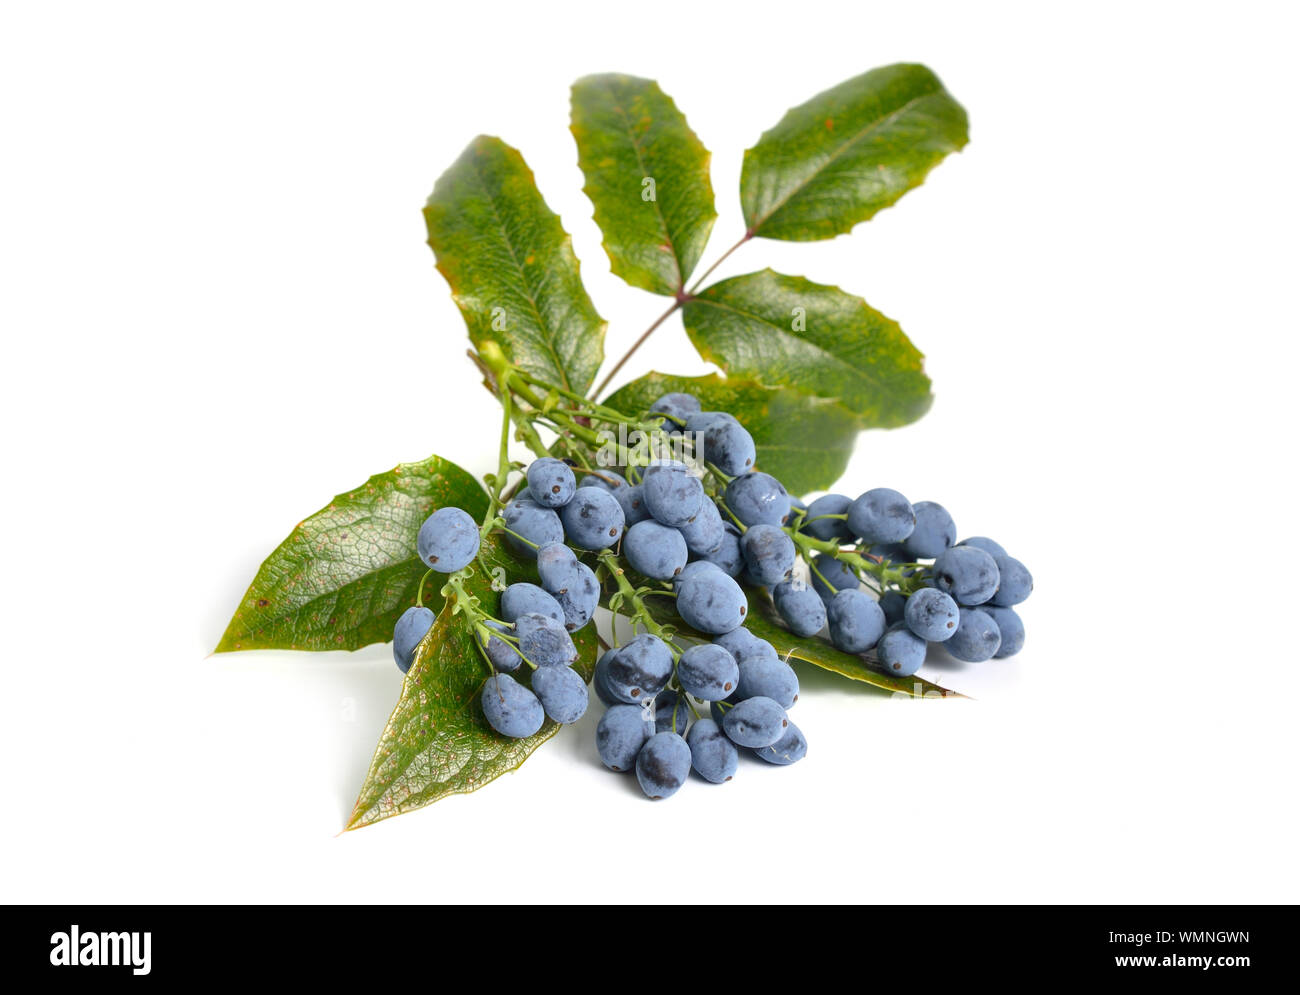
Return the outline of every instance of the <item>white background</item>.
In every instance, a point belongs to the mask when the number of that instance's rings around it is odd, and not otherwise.
[[[33,901],[430,901],[691,899],[753,901],[1294,901],[1300,897],[1295,840],[1297,230],[1295,16],[1284,4],[675,4],[630,5],[8,4],[0,24],[4,307],[3,806],[0,835],[3,899]],[[693,783],[657,805],[599,766],[592,741],[595,713],[486,790],[338,837],[401,681],[386,645],[350,654],[208,656],[258,563],[301,518],[374,472],[436,452],[480,473],[491,465],[497,410],[466,359],[463,326],[427,249],[420,209],[435,179],[477,132],[499,134],[522,150],[570,233],[617,356],[663,305],[610,275],[567,131],[567,85],[585,72],[617,70],[659,78],[711,150],[720,216],[707,262],[741,231],[736,186],[742,151],[788,107],[872,65],[925,61],[971,112],[972,143],[893,209],[831,243],[751,242],[719,275],[771,266],[848,288],[900,322],[927,356],[937,402],[917,426],[863,436],[841,489],[887,485],[953,509],[961,532],[997,536],[1035,572],[1027,648],[1018,659],[925,671],[979,701],[899,703],[809,672],[795,717],[812,741],[808,760],[788,770],[749,764],[725,788]],[[628,369],[704,372],[674,319]]]

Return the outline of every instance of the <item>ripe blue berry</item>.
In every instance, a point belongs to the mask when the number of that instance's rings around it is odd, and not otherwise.
[[[676,691],[664,690],[657,695],[654,700],[656,732],[675,732],[680,735],[685,735],[691,718],[691,710],[687,699]]]
[[[958,628],[952,637],[943,646],[954,657],[965,662],[982,662],[995,656],[1000,649],[1001,635],[996,623],[990,615],[981,609],[961,607]]]
[[[677,675],[683,690],[701,700],[710,701],[725,699],[736,690],[739,680],[739,669],[734,656],[721,645],[704,643],[692,646],[683,653],[678,662]]]
[[[1000,578],[997,565],[992,555],[976,547],[968,545],[957,545],[946,551],[937,558],[933,566],[933,578],[936,588],[950,595],[960,605],[972,606],[982,604],[990,599],[998,589]]]
[[[717,722],[711,718],[697,720],[692,726],[686,738],[691,754],[691,765],[700,776],[712,783],[723,783],[732,779],[738,767],[739,753],[736,747],[726,736]]]
[[[794,541],[777,525],[757,524],[750,527],[741,538],[741,548],[749,574],[762,586],[772,586],[780,583],[793,568],[796,554]]]
[[[526,472],[527,485],[530,496],[541,506],[554,509],[564,506],[573,498],[577,487],[575,476],[571,468],[561,460],[550,457],[542,457],[532,462]]]
[[[994,657],[1005,658],[1017,654],[1023,647],[1025,639],[1025,630],[1023,622],[1013,608],[985,605],[979,609],[993,619],[998,629],[1000,637],[1000,645]]]
[[[827,602],[840,590],[858,590],[860,586],[860,579],[851,567],[831,554],[817,554],[812,559],[810,566],[810,577],[813,589]]]
[[[948,595],[934,588],[923,588],[912,595],[907,601],[905,611],[905,621],[908,628],[921,639],[932,642],[944,642],[955,633],[959,620],[958,604]]]
[[[578,631],[589,622],[598,606],[600,591],[599,583],[594,572],[585,564],[579,563],[576,580],[562,591],[553,596],[563,611],[563,621],[566,629],[571,632]]]
[[[903,495],[894,490],[886,488],[876,488],[860,495],[849,507],[847,523],[851,532],[867,544],[902,542],[912,533],[915,523],[915,514],[912,506]]]
[[[405,611],[399,618],[394,628],[393,651],[396,665],[403,674],[407,673],[413,661],[415,650],[433,625],[435,617],[432,611],[426,607],[413,606]]]
[[[609,668],[613,658],[617,653],[617,648],[615,647],[607,650],[598,660],[594,668],[592,686],[601,702],[608,707],[620,704],[626,703],[615,691],[610,683]]]
[[[473,560],[479,549],[479,528],[471,516],[461,508],[445,507],[437,510],[422,524],[417,537],[417,551],[422,561],[428,566],[441,573],[448,574],[461,570]]]
[[[1006,550],[998,543],[993,540],[986,537],[977,536],[962,540],[958,545],[966,546],[969,545],[983,550],[994,556],[1002,555],[1006,555]]]
[[[1033,588],[1032,576],[1022,562],[1002,553],[993,557],[999,573],[999,587],[989,600],[994,605],[1000,607],[1010,607],[1021,603],[1029,597]]]
[[[775,651],[770,654],[760,652],[745,654],[739,662],[739,682],[733,697],[734,702],[758,697],[769,698],[784,708],[790,708],[798,701],[799,685],[797,676],[788,663],[776,656]]]
[[[794,723],[790,722],[779,739],[771,745],[753,750],[755,756],[774,765],[790,765],[802,759],[807,754],[808,744],[805,736]]]
[[[630,526],[649,517],[649,512],[644,508],[642,486],[629,484],[617,471],[609,468],[600,468],[596,472],[585,475],[578,488],[597,487],[613,495],[624,512],[625,526]]]
[[[722,721],[724,732],[736,745],[754,748],[769,746],[779,740],[789,725],[785,710],[776,701],[763,697],[755,697],[740,702],[725,712]]]
[[[508,531],[505,536],[506,544],[519,556],[530,559],[535,559],[538,547],[551,543],[563,543],[564,531],[559,516],[552,510],[539,505],[526,493],[511,500],[503,509],[502,516]]]
[[[625,517],[621,506],[615,497],[607,491],[597,487],[579,488],[575,496],[561,511],[564,533],[573,545],[590,550],[599,550],[614,545],[622,534],[625,522]]]
[[[891,626],[904,620],[907,598],[898,591],[889,591],[882,596],[878,602],[884,614],[887,625]]]
[[[852,537],[845,519],[825,518],[820,516],[846,514],[852,501],[848,496],[832,493],[816,499],[808,505],[804,524],[801,531],[821,540],[844,540]]]
[[[687,420],[690,415],[700,412],[701,406],[699,399],[689,393],[681,392],[671,392],[662,396],[652,404],[649,410],[653,413],[661,413],[666,414],[683,423]]]
[[[572,550],[562,542],[552,542],[540,546],[536,552],[537,568],[542,587],[553,596],[565,590],[579,580],[578,561]]]
[[[926,641],[908,628],[906,624],[901,624],[891,628],[882,636],[876,648],[876,654],[882,667],[890,674],[896,676],[912,676],[924,664],[926,653]]]
[[[564,612],[554,597],[542,588],[530,583],[518,582],[508,586],[501,596],[501,617],[508,622],[513,622],[522,615],[532,613],[544,615],[562,624],[564,620]]]
[[[736,582],[720,570],[706,570],[694,572],[677,586],[676,608],[683,620],[698,631],[714,635],[726,633],[742,625],[749,608],[744,592]]]
[[[735,517],[746,526],[766,525],[781,526],[791,509],[790,497],[785,488],[776,478],[761,472],[752,472],[735,477],[725,488],[725,503]]]
[[[740,574],[744,566],[743,555],[740,548],[740,531],[730,522],[723,521],[723,537],[718,549],[710,553],[698,554],[700,563],[706,561],[715,565],[733,578]]]
[[[670,580],[680,573],[687,563],[688,552],[686,541],[678,530],[652,520],[638,522],[628,530],[624,539],[622,550],[631,567],[647,577],[658,580]]]
[[[749,658],[760,655],[777,659],[777,654],[772,644],[756,636],[746,628],[738,628],[727,633],[715,636],[712,643],[722,647],[732,654],[738,664],[742,664]]]
[[[800,582],[797,586],[791,581],[783,581],[771,590],[776,609],[786,623],[795,634],[802,637],[811,636],[818,632],[826,625],[827,617],[826,606],[819,594],[812,588]]]
[[[626,642],[611,659],[607,671],[607,687],[620,699],[627,702],[638,702],[648,700],[665,688],[672,674],[673,666],[671,651],[661,639],[649,633],[643,633]]]
[[[699,479],[689,474],[681,464],[673,465],[663,463],[649,466],[641,486],[646,507],[652,517],[661,524],[675,528],[685,525],[698,515],[706,499],[703,486]]]
[[[568,666],[577,658],[577,651],[568,632],[561,623],[550,616],[534,613],[520,615],[514,622],[514,634],[517,638],[519,651],[527,659],[539,667],[559,665]]]
[[[705,422],[696,421],[697,440],[696,459],[711,463],[728,476],[742,475],[752,470],[756,457],[756,447],[753,437],[734,417],[716,412],[717,416]]]
[[[520,666],[522,659],[514,645],[494,635],[486,635],[481,630],[478,634],[479,643],[483,646],[488,659],[497,671],[512,672]],[[487,620],[484,625],[499,632],[513,634],[513,628],[495,620]]]
[[[654,732],[654,725],[647,718],[645,711],[638,705],[621,704],[609,707],[599,721],[596,732],[597,749],[602,761],[609,769],[619,772],[627,772],[634,769],[638,755],[643,746]]]
[[[493,729],[505,736],[518,739],[533,735],[542,727],[545,716],[542,704],[533,692],[521,685],[510,675],[498,673],[487,679],[480,697],[481,705],[485,716]]]
[[[956,529],[951,515],[940,505],[934,502],[924,501],[914,504],[915,526],[911,534],[903,541],[902,546],[907,555],[906,562],[937,557],[956,543]]]
[[[569,667],[551,666],[538,668],[532,675],[532,690],[540,701],[547,716],[560,724],[571,724],[577,721],[585,714],[589,701],[589,694],[587,686],[578,673]]]
[[[674,794],[685,782],[691,769],[691,752],[684,738],[673,732],[661,732],[654,735],[643,746],[636,759],[636,772],[638,781],[645,794],[652,799],[666,798]]]
[[[843,590],[835,594],[828,604],[828,625],[832,643],[840,650],[850,653],[862,653],[874,646],[883,634],[885,629],[884,613],[877,602],[864,592],[857,590]]]
[[[700,555],[714,553],[721,547],[725,536],[724,524],[716,504],[706,497],[694,519],[678,528],[690,552]]]

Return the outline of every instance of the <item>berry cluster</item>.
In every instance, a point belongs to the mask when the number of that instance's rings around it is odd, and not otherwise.
[[[829,493],[805,506],[773,476],[755,469],[755,441],[734,416],[702,409],[696,397],[674,392],[657,400],[647,416],[655,437],[682,458],[664,458],[653,444],[619,470],[545,456],[529,464],[520,493],[500,501],[484,527],[498,529],[513,552],[535,562],[540,585],[517,581],[502,591],[498,618],[475,608],[470,615],[491,672],[480,697],[485,718],[502,735],[521,739],[538,731],[547,717],[562,724],[576,722],[588,708],[588,686],[572,667],[577,655],[571,634],[589,624],[607,585],[607,608],[630,615],[634,635],[603,653],[594,668],[593,687],[607,709],[596,728],[597,750],[607,768],[635,774],[650,798],[669,797],[684,784],[693,768],[706,781],[724,783],[735,775],[742,750],[775,765],[793,764],[807,754],[807,738],[787,717],[799,694],[798,676],[770,643],[744,628],[750,607],[744,588],[763,589],[792,633],[812,638],[825,630],[832,645],[899,677],[916,673],[930,643],[942,644],[956,658],[972,662],[1015,653],[1023,646],[1024,628],[1013,607],[1029,596],[1033,581],[1024,566],[991,540],[979,537],[960,542],[950,513],[934,502],[911,503],[896,491],[878,487],[855,498]],[[478,556],[480,528],[462,509],[442,508],[425,521],[418,538],[419,555],[432,570],[450,575],[464,569]],[[435,618],[428,609],[416,606],[403,613],[394,632],[394,655],[404,673]],[[648,597],[667,597],[697,638],[682,640],[645,607]],[[531,674],[527,687],[515,677],[523,663]]]

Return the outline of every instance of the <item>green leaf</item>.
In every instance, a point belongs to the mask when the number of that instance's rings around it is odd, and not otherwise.
[[[796,659],[891,693],[902,693],[915,697],[966,697],[918,676],[903,678],[890,675],[868,665],[862,657],[842,652],[818,637],[799,637],[784,627],[770,599],[761,591],[748,589],[751,611],[745,625],[753,634],[770,642],[783,657]]]
[[[613,272],[631,285],[670,297],[681,291],[702,254],[716,217],[709,169],[710,155],[674,103],[653,80],[618,74],[586,76],[573,85],[571,130],[577,143],[580,166]]]
[[[777,476],[793,494],[828,488],[842,475],[854,445],[859,426],[857,417],[836,402],[812,397],[789,388],[765,386],[745,378],[710,376],[691,378],[653,372],[619,389],[604,403],[630,416],[647,410],[652,403],[666,392],[682,391],[697,395],[705,410],[726,410],[736,417],[753,436],[757,449],[756,468]]]
[[[435,456],[420,462],[403,464],[371,478],[358,489],[338,495],[331,503],[299,524],[261,566],[217,647],[217,652],[254,649],[353,650],[371,643],[391,641],[396,618],[414,603],[419,582],[426,569],[415,551],[419,526],[437,507],[459,506],[479,520],[487,509],[487,495],[477,481],[459,466]],[[425,604],[437,612],[441,603],[436,582],[426,586]]]
[[[923,371],[923,357],[895,322],[869,307],[862,298],[803,278],[780,275],[769,269],[725,280],[707,288],[686,303],[682,316],[687,332],[702,356],[732,374],[748,377],[765,384],[789,386],[817,396],[836,400],[861,417],[863,427],[895,427],[918,419],[931,405],[930,381]]]
[[[768,238],[799,241],[826,239],[849,231],[917,186],[944,157],[968,143],[967,112],[947,92],[937,77],[923,65],[898,64],[875,69],[827,90],[790,111],[745,154],[741,180],[742,207],[749,232]]]
[[[383,732],[346,829],[354,829],[428,805],[452,794],[471,792],[518,767],[561,727],[549,720],[534,736],[514,741],[493,731],[482,715],[479,696],[489,671],[464,613],[455,613],[449,602],[418,649],[398,701]],[[529,574],[522,564],[504,551],[495,535],[487,537],[481,555],[490,571],[503,570],[513,579]],[[576,668],[589,682],[598,648],[594,622],[573,636],[580,655]],[[491,589],[490,576],[478,569],[464,587],[487,608],[497,613],[498,595]]]
[[[488,341],[497,342],[513,362],[546,381],[583,393],[590,385],[603,358],[605,323],[598,315],[580,279],[579,264],[558,216],[549,210],[535,184],[533,174],[518,151],[493,136],[477,137],[437,182],[424,210],[430,245],[467,324],[471,340],[480,348]]]

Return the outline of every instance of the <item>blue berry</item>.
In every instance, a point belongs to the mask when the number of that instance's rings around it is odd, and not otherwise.
[[[564,623],[564,612],[554,597],[542,588],[530,583],[518,582],[508,586],[501,596],[501,617],[508,622],[513,622],[522,615],[533,613],[544,615],[560,623]]]
[[[924,501],[914,504],[915,526],[912,532],[901,544],[909,562],[918,559],[931,559],[938,556],[956,543],[957,532],[951,515],[940,505],[934,502]]]
[[[486,636],[480,631],[478,635],[479,641],[484,648],[487,658],[496,670],[503,672],[513,672],[520,666],[522,659],[514,645],[494,635]],[[494,620],[487,620],[484,625],[499,632],[512,634],[512,627]]]
[[[533,692],[521,685],[510,675],[498,673],[487,679],[480,697],[481,705],[485,716],[493,729],[505,736],[518,739],[533,735],[542,727],[545,716],[542,704]]]
[[[691,751],[683,737],[673,732],[661,732],[654,735],[643,746],[636,759],[636,773],[639,784],[647,796],[656,800],[672,796],[685,782],[691,769]]]
[[[784,766],[799,762],[807,753],[808,744],[805,736],[794,723],[790,721],[781,737],[774,744],[754,750],[755,756],[771,764]]]
[[[749,609],[745,593],[736,582],[720,570],[699,570],[677,585],[676,607],[679,615],[687,624],[700,631],[712,635],[726,633],[742,625]]]
[[[690,552],[701,555],[714,553],[722,546],[725,535],[724,524],[716,504],[706,497],[694,519],[678,528]]]
[[[642,483],[643,496],[647,510],[658,523],[675,528],[685,525],[698,515],[706,499],[702,483],[682,466],[662,464],[653,464],[648,468]]]
[[[756,636],[747,628],[738,628],[727,633],[715,636],[713,643],[726,649],[736,659],[737,663],[743,665],[746,660],[756,656],[769,656],[773,659],[777,659],[777,654],[772,644]]]
[[[972,606],[981,604],[989,600],[998,589],[1000,579],[997,565],[992,555],[976,547],[968,545],[957,545],[946,551],[937,558],[931,571],[936,588],[950,595],[960,605]]]
[[[577,658],[577,651],[568,632],[562,623],[549,616],[535,613],[522,614],[514,621],[514,634],[517,638],[519,651],[528,660],[539,667],[560,665],[567,666]]]
[[[435,617],[432,611],[426,607],[413,606],[405,611],[399,618],[394,628],[393,649],[396,665],[403,674],[408,672],[413,661],[415,650],[433,625]]]
[[[431,514],[420,527],[417,538],[417,549],[420,559],[428,566],[441,573],[448,574],[461,570],[473,560],[479,549],[479,528],[470,515],[460,508],[444,507]]]
[[[884,612],[876,601],[860,590],[843,590],[834,595],[828,604],[828,625],[832,643],[840,650],[850,653],[862,653],[876,645],[885,630]]]
[[[736,702],[758,697],[769,698],[784,708],[792,708],[799,698],[799,685],[797,675],[788,663],[776,656],[775,651],[770,654],[760,652],[744,654],[739,663],[739,682],[733,697]]]
[[[678,587],[692,576],[707,571],[722,572],[720,568],[710,561],[704,560],[697,560],[687,564],[673,579],[674,587]]]
[[[924,664],[927,645],[925,639],[916,634],[903,623],[892,628],[882,636],[876,648],[876,654],[882,667],[891,675],[903,677],[913,675]]]
[[[662,396],[651,405],[650,412],[666,414],[683,423],[687,420],[690,415],[700,412],[701,406],[699,399],[689,393],[681,392],[671,392]]]
[[[996,623],[990,615],[980,609],[961,607],[959,625],[953,635],[943,646],[954,657],[965,662],[982,662],[995,656],[1000,649],[1001,635]]]
[[[578,569],[579,563],[575,554],[568,546],[561,542],[552,542],[540,546],[536,552],[537,567],[541,585],[546,591],[554,596],[578,582],[580,575]]]
[[[818,539],[830,541],[850,539],[852,535],[845,519],[823,518],[819,516],[845,514],[853,501],[845,495],[832,493],[816,499],[808,505],[805,521],[801,531]]]
[[[699,432],[695,458],[712,464],[728,476],[742,475],[752,470],[756,457],[756,446],[752,436],[734,417],[717,412],[718,416],[694,430]]]
[[[569,667],[539,667],[532,675],[532,690],[540,701],[547,716],[557,723],[570,724],[576,722],[585,714],[589,701],[589,692],[586,684],[578,673]]]
[[[999,630],[1000,644],[994,657],[1005,658],[1017,654],[1023,647],[1025,639],[1024,625],[1018,614],[1011,607],[1004,607],[985,605],[979,609],[991,618]]]
[[[564,532],[572,544],[584,549],[599,550],[614,545],[622,534],[625,522],[625,517],[621,506],[614,496],[600,487],[579,488],[574,498],[562,509],[561,516]]]
[[[555,512],[536,503],[526,493],[511,500],[503,509],[502,516],[508,531],[505,536],[506,543],[517,555],[530,559],[536,559],[537,548],[550,543],[563,543],[564,533],[560,518]]]
[[[876,488],[860,495],[849,507],[847,523],[851,532],[868,544],[901,542],[909,537],[915,525],[915,514],[912,506],[903,495],[894,490],[886,488]]]
[[[993,557],[999,573],[999,587],[989,600],[994,605],[1000,607],[1010,607],[1021,603],[1029,597],[1033,588],[1032,576],[1022,562],[1002,553]]]
[[[735,517],[746,526],[767,525],[779,527],[790,513],[790,497],[785,488],[777,479],[766,473],[754,472],[735,477],[725,488],[725,503]]]
[[[598,660],[594,668],[592,686],[601,702],[608,707],[620,704],[626,703],[615,691],[610,683],[609,670],[610,665],[618,650],[614,647],[607,650]]]
[[[675,732],[680,735],[685,735],[691,716],[690,705],[684,696],[673,690],[664,690],[655,697],[655,732]]]
[[[586,564],[578,563],[576,580],[563,590],[554,595],[563,612],[563,621],[566,629],[571,632],[578,631],[589,622],[598,606],[600,591],[599,583],[594,572]]]
[[[673,663],[671,652],[666,644],[656,636],[647,633],[636,636],[620,647],[611,660],[607,672],[607,687],[620,699],[627,702],[637,702],[647,700],[663,690],[672,675]]]
[[[681,572],[687,562],[688,552],[686,543],[681,533],[677,530],[653,520],[645,520],[628,529],[621,549],[629,564],[636,570],[647,577],[658,580],[670,580]]]
[[[858,590],[860,586],[860,579],[851,567],[831,554],[817,554],[812,559],[810,566],[810,577],[813,589],[827,602],[840,590]]]
[[[972,546],[983,550],[994,556],[1002,555],[1006,555],[1006,550],[998,543],[993,540],[986,537],[977,536],[962,540],[958,545],[967,546]]]
[[[740,702],[725,712],[722,723],[725,734],[737,745],[755,748],[768,746],[778,741],[789,725],[785,710],[774,700],[763,697],[755,697]]]
[[[878,602],[884,614],[887,626],[891,626],[904,620],[907,601],[907,597],[896,591],[889,591],[882,596]]]
[[[959,611],[957,603],[948,595],[934,588],[923,588],[912,595],[907,601],[905,611],[905,621],[908,628],[922,640],[933,642],[944,642],[953,635],[959,622]]]
[[[819,594],[812,588],[800,582],[797,586],[791,581],[783,581],[772,589],[773,601],[778,612],[794,634],[803,637],[814,635],[826,625],[827,617],[826,606]]]
[[[731,577],[738,577],[744,566],[744,561],[740,546],[741,533],[732,523],[723,521],[723,539],[717,550],[710,553],[698,554],[701,562],[708,562],[717,566]]]
[[[683,690],[701,700],[710,701],[725,699],[736,690],[739,680],[739,670],[735,657],[721,645],[705,643],[692,646],[683,653],[678,662],[677,675]]]
[[[609,707],[599,721],[596,732],[597,749],[602,761],[609,769],[619,772],[627,772],[634,769],[640,750],[654,732],[654,725],[647,718],[645,711],[639,705],[621,704]]]
[[[793,568],[796,555],[794,541],[777,525],[758,524],[750,526],[741,539],[741,548],[749,574],[762,586],[772,586],[781,582]]]
[[[526,472],[527,485],[530,496],[541,506],[554,509],[564,506],[573,498],[577,487],[575,476],[571,468],[561,460],[550,457],[542,457],[532,462]]]
[[[614,470],[609,468],[601,468],[595,472],[585,475],[578,488],[597,487],[613,495],[623,510],[626,527],[650,517],[645,508],[641,486],[630,484]]]
[[[738,767],[739,753],[736,747],[726,736],[717,722],[711,718],[697,720],[692,726],[686,738],[691,754],[691,765],[700,776],[712,783],[723,783],[732,779]]]

